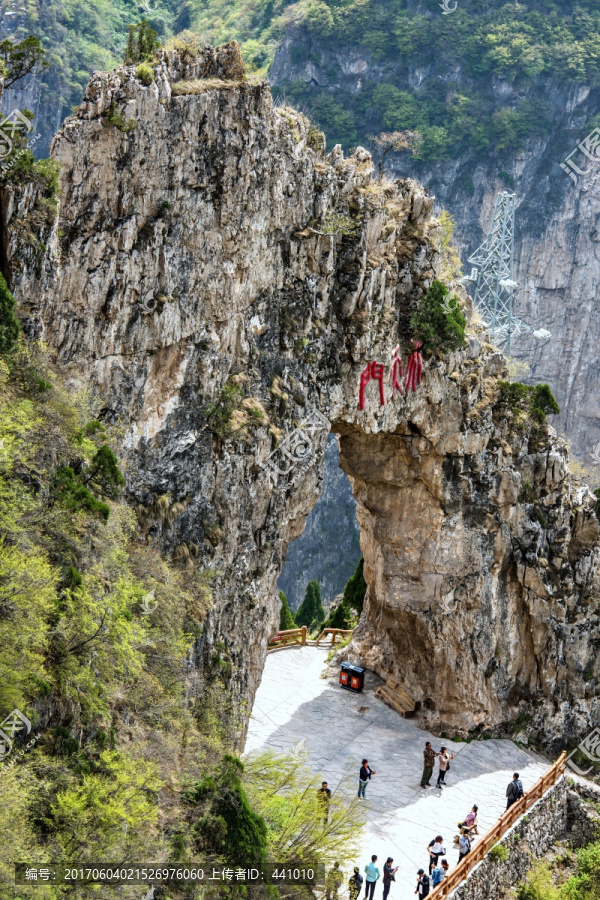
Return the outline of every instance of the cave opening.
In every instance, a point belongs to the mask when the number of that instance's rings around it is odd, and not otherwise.
[[[357,518],[357,506],[348,476],[340,467],[337,434],[329,433],[323,464],[323,482],[319,499],[308,517],[302,534],[290,543],[278,582],[278,589],[284,593],[293,614],[297,612],[303,601],[309,582],[315,580],[319,582],[321,596],[326,612],[337,604],[346,584],[355,572],[361,557],[359,524]]]

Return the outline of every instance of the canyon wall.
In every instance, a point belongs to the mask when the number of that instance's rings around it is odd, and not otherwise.
[[[594,83],[565,85],[560,79],[537,76],[527,80],[491,78],[489,87],[497,108],[512,109],[523,103],[543,104],[549,124],[546,134],[529,139],[523,148],[514,149],[520,142],[517,130],[508,145],[481,152],[474,144],[440,162],[421,162],[408,155],[390,154],[385,161],[386,170],[397,178],[409,175],[420,180],[436,198],[436,208],[446,208],[457,222],[455,237],[466,275],[471,267],[465,262],[487,236],[491,223],[495,198],[500,190],[516,192],[515,277],[521,289],[515,295],[515,311],[527,324],[550,331],[552,338],[541,341],[526,335],[514,341],[513,357],[528,365],[530,383],[549,382],[562,410],[555,427],[566,434],[578,456],[589,469],[594,488],[600,484],[599,454],[593,451],[600,442],[600,372],[597,349],[600,341],[600,305],[597,297],[600,271],[598,219],[600,215],[600,170],[597,157],[589,158],[575,148],[597,124],[600,90]],[[291,27],[270,69],[270,82],[283,96],[291,85],[301,84],[314,95],[329,95],[339,103],[361,95],[368,86],[390,82],[418,91],[426,104],[436,94],[442,102],[453,96],[459,101],[462,88],[484,90],[469,77],[467,68],[448,46],[448,59],[426,58],[417,53],[407,68],[402,60],[396,64],[363,46],[337,45],[309,37],[302,27]],[[573,163],[587,174],[572,179],[559,166],[573,150]],[[430,15],[441,15],[436,8]]]
[[[550,428],[498,401],[506,360],[488,342],[484,327],[473,318],[464,350],[426,358],[423,382],[414,393],[393,393],[388,376],[395,346],[406,363],[413,331],[409,321],[439,268],[439,229],[428,194],[412,180],[378,181],[369,154],[360,148],[347,160],[337,146],[325,157],[323,135],[292,109],[274,107],[268,84],[246,78],[237,45],[192,54],[163,53],[151,84],[143,86],[132,66],[93,76],[79,111],[67,120],[53,143],[52,155],[61,165],[61,212],[50,234],[39,225],[37,243],[24,246],[17,233],[28,208],[23,198],[5,202],[5,263],[28,335],[45,339],[74,386],[92,387],[102,399],[104,419],[122,423],[127,488],[149,537],[193,567],[214,572],[214,603],[188,663],[195,691],[201,692],[209,675],[219,671],[241,713],[241,738],[278,614],[276,583],[289,542],[299,535],[319,493],[328,430],[340,434],[341,460],[356,495],[369,595],[351,653],[381,673],[397,675],[423,703],[427,723],[463,733],[480,723],[497,727],[523,713],[533,718],[542,739],[577,737],[597,715],[599,622],[593,587],[599,549],[594,496],[568,474],[566,446]],[[385,364],[383,406],[375,383],[368,385],[364,411],[357,404],[361,373],[372,359]],[[161,504],[174,510],[173,517],[159,516]]]

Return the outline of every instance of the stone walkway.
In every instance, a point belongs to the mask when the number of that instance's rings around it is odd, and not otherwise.
[[[479,827],[481,835],[493,825],[506,806],[505,791],[514,771],[519,771],[526,791],[550,767],[548,761],[505,740],[476,741],[471,743],[445,742],[455,755],[445,789],[420,789],[424,743],[429,739],[436,750],[440,748],[440,739],[417,727],[415,720],[405,720],[373,695],[380,680],[370,674],[365,691],[357,695],[343,689],[330,680],[322,678],[327,650],[304,646],[269,654],[251,717],[245,751],[247,755],[267,748],[284,753],[298,747],[300,752],[308,752],[307,763],[333,789],[348,770],[358,773],[361,759],[366,756],[376,773],[367,787],[367,833],[361,858],[356,861],[362,872],[372,853],[377,853],[381,867],[390,854],[399,867],[389,900],[406,896],[407,887],[414,889],[418,867],[428,868],[427,844],[438,834],[442,834],[451,868],[457,863],[458,851],[452,841],[459,822],[476,802],[479,807]],[[437,779],[437,768],[431,783]],[[346,882],[350,871],[344,873]]]

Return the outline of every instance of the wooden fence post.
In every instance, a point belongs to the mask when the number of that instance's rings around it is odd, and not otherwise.
[[[301,641],[302,645],[306,645],[307,635],[307,628],[306,626],[302,626],[301,632],[302,630]]]

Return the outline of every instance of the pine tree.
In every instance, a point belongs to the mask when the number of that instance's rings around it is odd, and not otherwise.
[[[337,607],[332,610],[322,627],[348,629],[355,627],[356,621],[353,610],[355,610],[359,618],[362,611],[367,587],[363,574],[364,560],[362,556],[354,573],[348,581],[344,589],[343,597]]]
[[[20,325],[14,313],[15,301],[2,274],[0,272],[0,353],[6,353],[10,351],[14,345],[20,332]]]
[[[344,596],[343,603],[351,609],[355,609],[359,617],[362,612],[367,586],[365,581],[363,572],[364,566],[364,559],[362,556],[357,565],[355,572],[348,581],[344,589]]]
[[[286,595],[283,591],[279,591],[279,596],[281,601],[280,622],[279,627],[281,632],[282,631],[296,628],[296,623],[290,609]]]
[[[306,590],[304,599],[296,614],[296,621],[298,626],[306,626],[310,628],[318,627],[325,619],[326,615],[322,602],[319,581],[313,580],[308,583]]]

